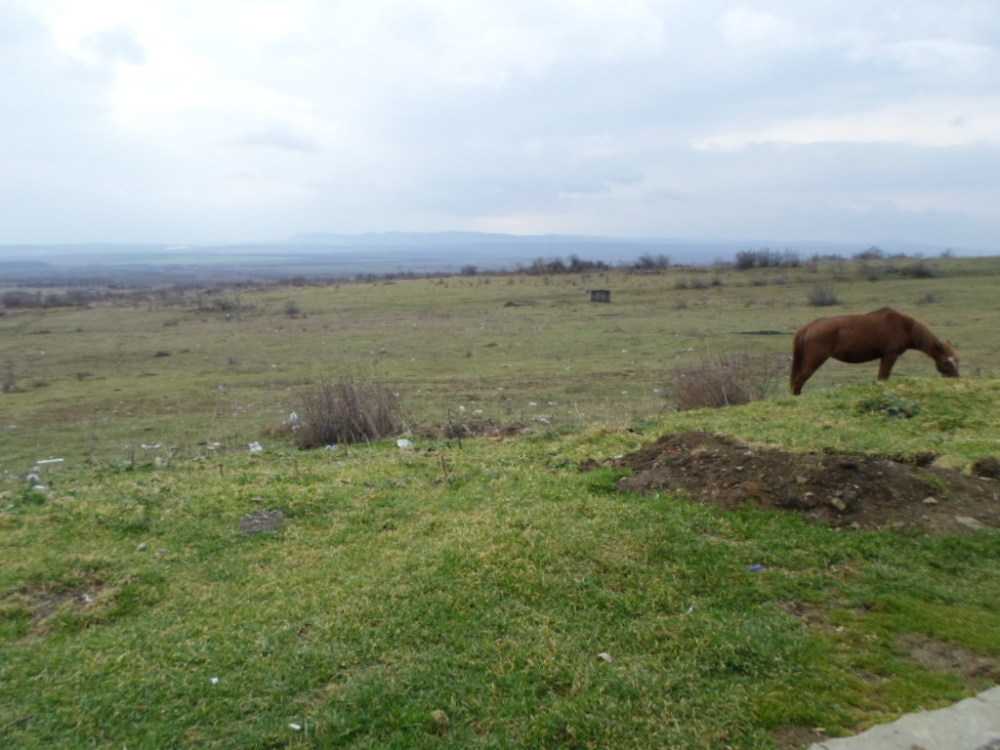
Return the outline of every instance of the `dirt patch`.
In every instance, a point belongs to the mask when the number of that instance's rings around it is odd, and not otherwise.
[[[30,612],[32,630],[37,633],[44,631],[48,620],[60,611],[68,608],[74,611],[83,611],[95,605],[105,586],[101,580],[89,580],[82,587],[51,589],[46,587],[28,586],[12,592],[3,598],[3,602]]]
[[[780,602],[778,606],[784,611],[807,625],[826,629],[830,627],[826,614],[823,609],[816,605],[806,603],[797,601]]]
[[[84,609],[94,603],[96,599],[96,592],[82,589],[56,592],[45,592],[37,594],[33,603],[32,612],[33,623],[39,623],[52,615],[64,604],[69,603],[76,609]]]
[[[789,510],[838,527],[880,529],[887,528],[915,528],[938,533],[967,533],[978,527],[1000,527],[1000,482],[928,465],[934,455],[888,456],[828,452],[792,453],[773,448],[751,447],[728,437],[699,432],[669,434],[631,454],[603,464],[631,469],[634,474],[619,481],[618,489],[632,491],[670,490],[729,509],[744,506]]]
[[[473,418],[462,420],[454,420],[441,425],[429,425],[417,430],[418,436],[434,439],[442,438],[449,439],[461,439],[477,437],[511,437],[523,434],[529,431],[528,427],[521,423],[500,423],[488,418]]]
[[[777,729],[772,734],[776,747],[780,750],[804,750],[819,742],[829,739],[828,735],[820,728],[813,728],[797,726],[790,726]]]
[[[909,657],[929,670],[949,673],[957,675],[969,682],[987,682],[992,683],[1000,681],[1000,659],[987,657],[976,654],[960,646],[918,635],[907,635],[900,639],[898,644],[907,653]]]
[[[1000,478],[1000,460],[994,457],[986,457],[976,461],[972,466],[972,473],[978,476],[990,478]]]

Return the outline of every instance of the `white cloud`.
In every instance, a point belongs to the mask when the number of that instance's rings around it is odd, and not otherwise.
[[[734,150],[760,144],[882,143],[911,145],[936,148],[981,144],[1000,145],[1000,96],[993,99],[913,99],[905,105],[838,116],[797,118],[780,121],[760,128],[722,132],[693,140],[692,145],[701,150]]]

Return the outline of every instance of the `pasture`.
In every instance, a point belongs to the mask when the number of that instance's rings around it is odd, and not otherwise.
[[[848,733],[911,710],[943,705],[1000,680],[1000,533],[991,530],[930,534],[907,528],[833,528],[784,510],[722,509],[668,492],[620,492],[617,459],[668,432],[698,429],[797,452],[935,453],[935,465],[966,471],[976,459],[1000,454],[1000,339],[995,335],[997,259],[932,261],[940,276],[868,280],[852,265],[720,273],[678,270],[648,275],[457,278],[240,291],[238,311],[212,301],[234,291],[71,309],[9,311],[0,320],[0,363],[13,362],[16,389],[0,400],[0,739],[9,747],[525,747],[802,748],[821,737]],[[955,342],[962,355],[963,378],[947,381],[917,352],[902,357],[888,386],[874,383],[877,365],[825,364],[799,399],[790,397],[784,375],[773,398],[741,407],[675,412],[670,403],[670,370],[711,352],[759,349],[787,356],[795,327],[820,315],[895,305]],[[273,430],[294,406],[297,387],[340,374],[377,379],[398,387],[414,431],[412,449],[391,442],[299,452]],[[475,416],[530,428],[520,436],[454,440],[420,436],[419,427]],[[843,305],[820,309],[806,304],[810,288],[831,282]],[[65,458],[41,469],[47,493],[32,492],[22,478],[36,460]],[[248,534],[247,517],[281,512],[280,528]],[[612,304],[590,304],[583,292],[590,287],[611,288]],[[914,407],[904,416],[866,406],[895,400]],[[935,512],[946,513],[951,499],[938,487]],[[248,454],[250,440],[261,440],[264,452]]]
[[[14,310],[0,318],[0,377],[12,372],[18,391],[4,395],[0,412],[0,472],[23,473],[33,461],[54,450],[77,459],[125,460],[146,444],[170,445],[180,455],[198,455],[200,442],[242,447],[294,410],[297,388],[321,379],[347,375],[386,382],[398,390],[413,427],[476,415],[502,423],[534,424],[539,416],[552,426],[572,427],[646,419],[670,408],[670,370],[712,352],[763,351],[791,355],[791,335],[800,324],[819,316],[892,305],[926,322],[937,335],[954,341],[962,355],[963,375],[1000,375],[1000,340],[995,334],[1000,258],[930,260],[939,277],[865,279],[878,264],[822,264],[814,273],[805,268],[722,271],[673,269],[665,273],[474,277],[220,291],[70,309]],[[838,384],[871,382],[878,366],[827,363],[809,383],[810,391]],[[933,362],[913,351],[902,358],[894,370],[896,377],[934,375]],[[830,284],[843,304],[812,308],[806,300],[815,285]],[[611,288],[611,305],[589,303],[586,288]],[[288,316],[289,302],[303,315]]]

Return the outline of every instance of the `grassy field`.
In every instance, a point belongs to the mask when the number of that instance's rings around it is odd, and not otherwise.
[[[937,278],[866,281],[857,265],[825,265],[813,274],[804,268],[720,273],[721,287],[678,289],[680,283],[709,283],[717,274],[679,269],[656,275],[609,274],[584,276],[458,278],[358,284],[221,293],[81,309],[10,311],[0,319],[0,379],[12,372],[19,391],[0,395],[0,473],[24,474],[34,460],[57,453],[60,457],[126,460],[144,444],[162,444],[183,455],[198,455],[200,441],[242,447],[295,409],[297,388],[321,379],[349,375],[382,380],[399,391],[413,425],[444,422],[462,408],[502,422],[529,422],[542,415],[555,425],[581,426],[646,418],[669,409],[670,369],[709,352],[756,351],[790,353],[792,331],[817,316],[891,305],[915,315],[959,347],[965,375],[1000,375],[1000,340],[994,330],[1000,302],[994,290],[1000,275],[1000,258],[932,260],[941,273]],[[850,366],[830,362],[813,378],[808,389],[872,381],[878,365]],[[816,283],[832,283],[843,304],[826,308],[809,307],[806,295]],[[933,376],[933,365],[919,353],[908,353],[896,367],[897,375]],[[612,289],[612,305],[590,304],[584,291],[597,286]],[[306,316],[289,318],[285,308],[291,300]],[[241,313],[222,311],[223,303],[242,305]],[[919,305],[929,293],[937,301]]]
[[[1000,450],[1000,343],[994,330],[998,260],[934,262],[948,272],[931,279],[863,281],[853,268],[722,274],[722,288],[675,289],[691,272],[644,276],[458,279],[244,291],[240,316],[198,310],[196,302],[12,313],[0,318],[0,363],[12,360],[19,391],[0,395],[0,539],[0,742],[5,747],[545,747],[792,748],[893,718],[905,711],[940,706],[984,687],[1000,672],[1000,531],[954,536],[829,530],[788,513],[717,510],[673,496],[619,493],[616,470],[579,471],[581,462],[624,454],[668,430],[704,429],[795,450],[830,448],[888,453],[932,450],[957,469]],[[961,348],[965,378],[944,381],[921,355],[909,353],[888,386],[873,384],[875,367],[826,365],[797,400],[783,395],[744,407],[676,413],[658,390],[669,389],[669,369],[704,352],[756,348],[786,352],[794,327],[825,312],[805,305],[807,289],[835,273],[844,311],[890,304],[914,313]],[[442,421],[459,410],[531,425],[535,433],[510,439],[415,440],[409,451],[388,443],[305,452],[263,432],[282,420],[300,385],[340,374],[371,376],[398,385],[414,424]],[[912,420],[864,414],[856,406],[885,390],[921,405]],[[243,535],[240,519],[260,510],[282,510],[285,526],[273,534]],[[29,492],[22,478],[34,461],[54,455],[67,460],[42,469],[48,494]],[[611,287],[612,305],[587,304],[584,288]],[[944,665],[913,657],[918,650],[947,654]],[[264,454],[249,455],[244,444],[255,438],[265,443]],[[283,310],[292,298],[307,315],[290,319]],[[916,305],[930,291],[940,301]]]

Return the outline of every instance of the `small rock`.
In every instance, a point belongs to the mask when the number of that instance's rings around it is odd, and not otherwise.
[[[437,709],[432,711],[430,716],[434,729],[439,733],[444,733],[449,728],[449,719],[446,713],[442,709]]]
[[[938,504],[938,500],[933,496],[929,496],[924,498],[922,502],[926,505],[934,505]]]
[[[795,480],[798,484],[802,485],[808,483],[808,477],[807,477],[803,475],[798,475]]]
[[[840,497],[834,497],[829,500],[829,504],[833,507],[840,512],[845,512],[848,506]]]
[[[136,550],[136,551],[140,552],[145,551],[148,549],[148,544],[144,542],[137,545]]]
[[[243,517],[240,521],[240,528],[241,532],[248,535],[253,534],[278,531],[283,526],[284,516],[283,512],[279,510],[269,511],[265,511],[256,512]]]
[[[973,530],[979,530],[987,528],[987,526],[973,517],[965,516],[955,516],[955,521],[961,525]]]
[[[259,442],[255,441],[248,445],[248,449],[250,454],[258,454],[263,452],[264,450],[263,446]]]
[[[607,663],[611,663],[613,661],[613,657],[607,652],[602,652],[597,655],[597,658]]]
[[[405,438],[401,438],[396,441],[398,448],[403,449],[409,449],[413,447],[413,442]]]

